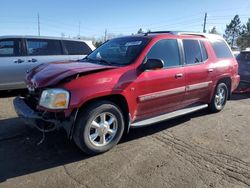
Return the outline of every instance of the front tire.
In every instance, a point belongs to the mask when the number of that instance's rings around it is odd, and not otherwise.
[[[226,84],[222,82],[218,84],[215,90],[211,103],[209,105],[210,111],[214,113],[221,111],[225,106],[228,98],[228,88]]]
[[[87,106],[84,110],[79,113],[76,124],[76,128],[74,134],[74,140],[76,144],[80,149],[86,153],[93,155],[105,152],[109,150],[115,146],[120,140],[123,134],[124,128],[124,120],[123,115],[121,111],[118,106],[111,102],[107,101],[99,101],[91,104]]]

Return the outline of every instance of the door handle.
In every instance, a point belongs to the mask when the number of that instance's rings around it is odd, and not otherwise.
[[[210,73],[214,71],[215,70],[211,68],[207,70],[209,71],[208,72]]]
[[[33,59],[28,60],[28,62],[32,62],[33,63],[37,62],[37,59],[31,58]]]
[[[175,77],[175,78],[179,78],[183,77],[183,74],[181,72],[180,74],[176,74]]]
[[[18,59],[14,61],[14,63],[19,64],[24,62],[24,60],[20,59]]]

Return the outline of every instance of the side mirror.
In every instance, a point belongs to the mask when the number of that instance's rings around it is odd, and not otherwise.
[[[164,67],[164,63],[163,60],[159,59],[147,59],[146,63],[142,64],[142,66],[144,70],[149,70],[160,69]]]

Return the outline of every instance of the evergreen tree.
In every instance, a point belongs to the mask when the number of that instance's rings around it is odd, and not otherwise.
[[[97,49],[99,47],[104,43],[102,41],[96,41],[94,44],[94,45]]]
[[[217,31],[216,26],[215,26],[208,32],[211,34],[219,34]]]
[[[142,29],[143,28],[140,28],[137,33],[138,34],[143,34],[144,33]]]
[[[247,24],[243,26],[243,30],[241,35],[237,40],[237,45],[243,50],[248,47],[250,47],[250,18],[249,18],[247,23],[245,23]]]
[[[231,20],[230,24],[226,26],[225,34],[223,36],[228,43],[232,48],[235,44],[235,42],[242,32],[242,28],[243,30],[241,23],[239,16],[240,15],[235,15],[235,17]]]

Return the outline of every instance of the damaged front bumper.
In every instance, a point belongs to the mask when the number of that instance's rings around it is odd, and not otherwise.
[[[34,110],[26,103],[25,98],[17,97],[16,97],[13,102],[15,110],[18,116],[23,119],[24,122],[31,127],[33,127],[43,132],[50,132],[60,128],[61,127],[63,127],[66,131],[69,137],[71,134],[72,130],[76,117],[76,112],[73,112],[71,116],[68,118],[62,118],[58,119],[57,120],[56,115],[49,118],[42,113]]]

